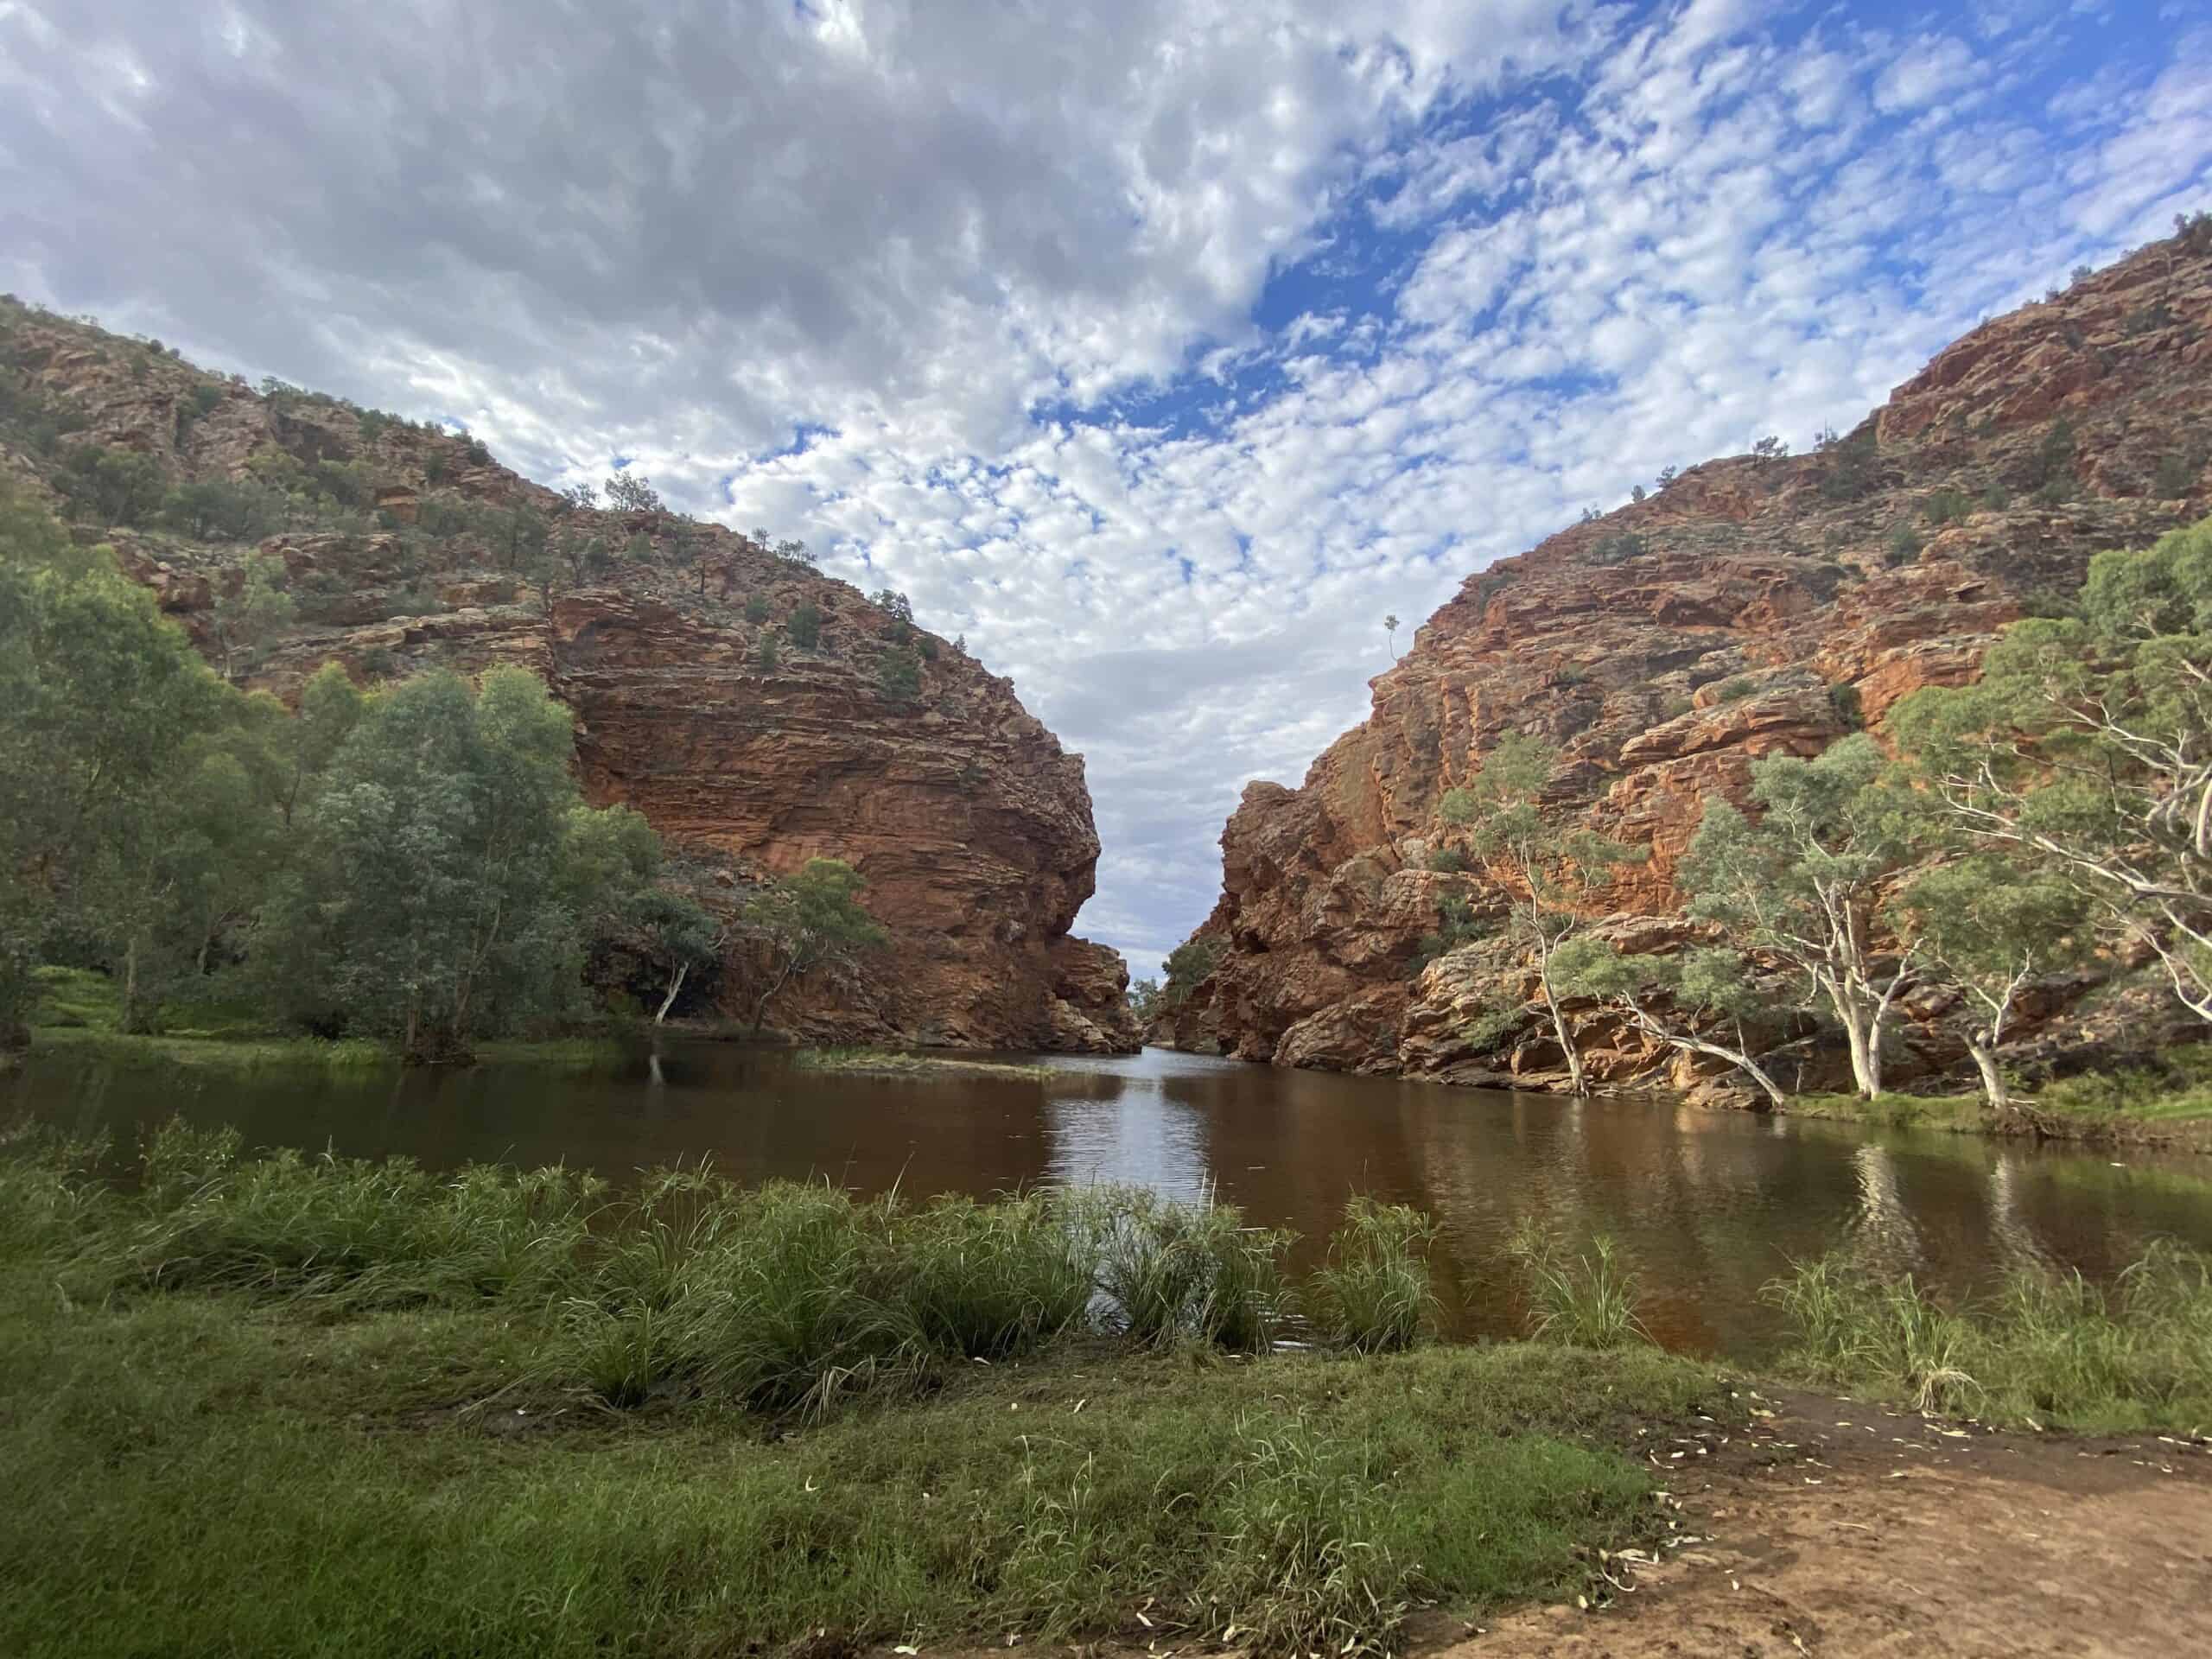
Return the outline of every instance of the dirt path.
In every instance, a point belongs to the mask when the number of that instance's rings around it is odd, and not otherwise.
[[[1772,1412],[1749,1437],[1708,1435],[1705,1448],[1672,1440],[1650,1455],[1683,1471],[1672,1487],[1687,1543],[1658,1565],[1629,1568],[1620,1580],[1636,1588],[1592,1611],[1529,1609],[1441,1649],[1453,1659],[1725,1655],[1732,1659],[1856,1659],[1859,1656],[2144,1656],[2175,1659],[2212,1654],[2212,1449],[2152,1434],[2103,1440],[1945,1428],[1913,1416],[1803,1395],[1762,1401]]]

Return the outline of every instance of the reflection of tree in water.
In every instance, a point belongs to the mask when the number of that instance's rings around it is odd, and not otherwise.
[[[2038,1239],[2024,1210],[2021,1188],[2023,1172],[2018,1154],[2000,1151],[1991,1166],[1986,1187],[1991,1235],[2003,1267],[2009,1270],[2045,1268],[2053,1265],[2052,1257]]]
[[[1859,1147],[1850,1155],[1859,1195],[1859,1212],[1852,1225],[1852,1253],[1862,1267],[1885,1274],[1900,1274],[1918,1269],[1926,1259],[1919,1234],[1902,1198],[1894,1157],[1888,1147],[1871,1144]]]

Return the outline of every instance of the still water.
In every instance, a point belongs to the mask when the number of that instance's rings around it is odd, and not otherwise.
[[[1694,1109],[1661,1100],[1590,1102],[1287,1071],[1150,1050],[1128,1058],[1053,1057],[1050,1080],[884,1079],[802,1071],[779,1049],[671,1041],[660,1054],[588,1076],[498,1066],[406,1073],[211,1076],[47,1058],[0,1081],[5,1116],[26,1111],[80,1132],[107,1128],[126,1145],[139,1128],[172,1115],[240,1128],[250,1143],[413,1157],[435,1168],[475,1160],[583,1165],[618,1179],[641,1167],[704,1157],[739,1179],[823,1178],[860,1192],[992,1193],[1047,1183],[1136,1182],[1185,1200],[1209,1195],[1302,1236],[1294,1259],[1312,1263],[1347,1194],[1361,1192],[1422,1206],[1442,1225],[1438,1257],[1447,1325],[1460,1335],[1511,1334],[1519,1317],[1503,1241],[1529,1215],[1578,1241],[1602,1230],[1622,1242],[1643,1275],[1645,1323],[1668,1345],[1749,1359],[1768,1351],[1781,1332],[1757,1292],[1786,1262],[1848,1243],[1868,1261],[1961,1293],[1986,1288],[2014,1263],[2075,1268],[2103,1282],[2162,1235],[2212,1249],[2212,1159],[2056,1151],[1969,1136],[1877,1130]]]

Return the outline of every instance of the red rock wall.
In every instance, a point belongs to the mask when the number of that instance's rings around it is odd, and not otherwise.
[[[1834,454],[1720,460],[1688,470],[1669,488],[1475,575],[1421,627],[1408,656],[1373,682],[1371,715],[1318,758],[1299,790],[1254,784],[1224,830],[1224,893],[1200,932],[1227,941],[1220,967],[1153,1035],[1155,1040],[1287,1065],[1544,1084],[1563,1075],[1556,1045],[1532,1022],[1486,1046],[1465,1036],[1469,1019],[1532,994],[1525,965],[1493,949],[1459,951],[1413,978],[1408,967],[1446,893],[1495,906],[1478,879],[1423,868],[1445,830],[1434,815],[1442,791],[1469,779],[1503,732],[1539,734],[1560,750],[1548,803],[1651,852],[1610,899],[1615,934],[1647,949],[1681,935],[1672,872],[1710,798],[1740,799],[1758,756],[1815,753],[1847,730],[1851,695],[1869,725],[1913,689],[1970,679],[1990,637],[2040,597],[2071,591],[2097,549],[2139,545],[2212,509],[2212,253],[2161,243],[2044,302],[1983,325],[1901,388],[1852,438],[1874,445],[1861,493],[1840,498]],[[1595,1072],[1615,1082],[1673,1080],[1674,1062],[1578,1010]],[[2053,422],[2063,415],[2075,431],[2066,501],[2044,499],[2037,481]],[[1927,502],[1942,489],[1963,490],[1977,510],[1948,526],[1926,522]],[[1897,563],[1891,537],[1903,524],[1925,541]],[[2180,467],[2188,475],[2182,499],[2153,489]]]

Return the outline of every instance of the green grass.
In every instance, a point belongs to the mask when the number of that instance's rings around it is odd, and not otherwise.
[[[2161,1057],[2162,1070],[2137,1069],[2063,1079],[2046,1084],[2035,1094],[2034,1105],[2041,1112],[2094,1120],[2120,1116],[2145,1122],[2167,1122],[2212,1117],[2212,1043],[2170,1047]]]
[[[96,1150],[18,1136],[0,1168],[0,1652],[692,1655],[778,1646],[820,1630],[859,1643],[1003,1642],[1007,1636],[1222,1641],[1272,1654],[1387,1647],[1407,1609],[1432,1600],[1465,1610],[1586,1589],[1596,1550],[1649,1542],[1663,1523],[1634,1440],[1656,1424],[1733,1410],[1711,1368],[1639,1347],[1609,1354],[1512,1344],[1353,1358],[1241,1352],[1255,1297],[1280,1307],[1279,1236],[1116,1194],[909,1206],[789,1185],[741,1193],[705,1170],[664,1171],[620,1202],[564,1172],[426,1174],[404,1164],[240,1156],[234,1138],[168,1130],[145,1150],[134,1186],[95,1179]],[[1098,1292],[1130,1237],[1150,1230],[1182,1265],[1152,1332]]]
[[[1884,1092],[1869,1100],[1858,1095],[1843,1093],[1809,1095],[1790,1098],[1786,1109],[1787,1116],[1869,1123],[1889,1128],[1923,1128],[1954,1130],[1976,1130],[1984,1127],[1987,1111],[1980,1095],[1929,1096]]]
[[[1907,1402],[1921,1409],[1975,1416],[2004,1423],[2121,1431],[2147,1428],[2212,1429],[2212,1259],[2162,1242],[2129,1268],[2110,1295],[2074,1274],[2018,1273],[1995,1298],[1971,1306],[1946,1306],[1910,1278],[1876,1277],[1840,1255],[1805,1262],[1765,1287],[1765,1298],[1790,1316],[1798,1341],[1786,1364],[1824,1383]]]
[[[796,1064],[804,1069],[876,1076],[995,1077],[1008,1080],[1046,1081],[1052,1077],[1052,1068],[1039,1065],[912,1054],[895,1051],[860,1047],[802,1048],[796,1056]]]
[[[1530,1218],[1510,1239],[1507,1250],[1524,1275],[1532,1319],[1532,1334],[1535,1339],[1605,1351],[1652,1340],[1638,1314],[1639,1289],[1636,1277],[1611,1237],[1599,1234],[1583,1253],[1573,1253]]]
[[[1310,1299],[1314,1327],[1327,1343],[1357,1353],[1387,1352],[1409,1348],[1433,1331],[1436,1306],[1428,1265],[1421,1252],[1435,1237],[1435,1223],[1411,1206],[1385,1204],[1358,1195],[1347,1202],[1341,1225],[1332,1239],[1329,1262],[1314,1274]]]

